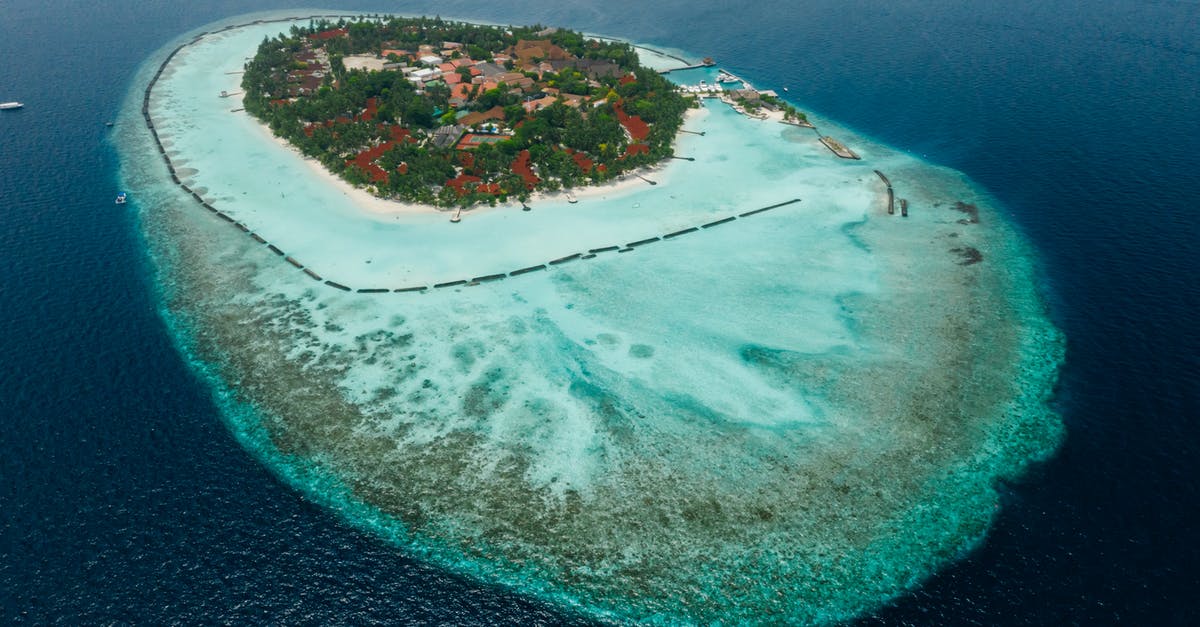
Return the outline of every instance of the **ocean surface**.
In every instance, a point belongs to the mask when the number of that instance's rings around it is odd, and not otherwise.
[[[861,619],[864,624],[1194,623],[1190,594],[1197,586],[1195,416],[1200,415],[1196,223],[1185,214],[1195,202],[1200,71],[1197,4],[1051,2],[1027,6],[810,3],[802,7],[727,8],[716,3],[529,3],[516,8],[456,2],[386,6],[350,3],[337,8],[425,13],[496,22],[556,24],[711,56],[761,87],[786,88],[797,105],[881,142],[967,174],[993,196],[1038,254],[1043,295],[1068,344],[1055,404],[1067,427],[1058,455],[1002,489],[1002,505],[983,544],[889,606]],[[210,387],[185,364],[160,314],[160,295],[135,215],[112,205],[118,159],[103,122],[117,118],[140,63],[183,32],[247,11],[290,7],[284,4],[231,2],[178,8],[112,3],[98,9],[19,2],[5,6],[0,51],[11,62],[0,78],[0,100],[24,100],[26,110],[0,114],[0,217],[6,272],[0,295],[6,331],[0,338],[0,521],[0,618],[7,622],[197,621],[558,623],[584,620],[497,588],[444,573],[355,528],[277,480],[228,432]]]

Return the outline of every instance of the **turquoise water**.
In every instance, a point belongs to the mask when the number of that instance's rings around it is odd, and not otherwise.
[[[837,160],[805,129],[747,119],[714,101],[687,123],[677,151],[697,161],[674,161],[648,175],[660,183],[562,203],[539,202],[531,213],[511,206],[475,212],[455,226],[442,213],[374,215],[313,175],[304,160],[266,138],[252,121],[215,94],[237,88],[236,67],[275,23],[207,37],[178,55],[153,92],[151,113],[183,181],[209,202],[321,274],[351,286],[402,287],[509,271],[591,248],[631,242],[796,198],[801,202],[624,253],[611,252],[494,283],[401,294],[346,294],[314,281],[200,206],[171,183],[139,118],[140,93],[122,123],[124,177],[139,196],[144,230],[157,262],[169,319],[188,353],[224,394],[227,418],[242,442],[290,482],[356,523],[379,531],[440,565],[603,615],[654,620],[827,622],[867,610],[906,590],[980,539],[995,512],[994,479],[1011,476],[1056,445],[1060,424],[1044,405],[1063,348],[1034,291],[1031,255],[984,195],[960,175],[887,148],[822,119],[815,122],[863,156],[861,163]],[[877,168],[910,203],[911,217],[888,216]],[[959,200],[980,206],[978,224],[952,207]],[[968,265],[972,248],[984,261]]]

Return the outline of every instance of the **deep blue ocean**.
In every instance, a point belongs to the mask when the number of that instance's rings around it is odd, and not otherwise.
[[[926,159],[961,170],[993,194],[1039,253],[1046,299],[1069,344],[1056,401],[1068,427],[1059,455],[1003,489],[1003,510],[983,546],[862,625],[1200,624],[1200,489],[1200,3],[1147,0],[1051,0],[998,3],[975,0],[811,0],[801,3],[736,3],[712,0],[451,2],[345,2],[336,8],[558,25],[709,55],[761,87],[783,88],[798,105]],[[292,8],[287,1],[178,3],[3,0],[0,9],[0,101],[22,100],[25,110],[0,113],[0,562],[0,623],[250,623],[557,624],[582,620],[499,589],[442,573],[351,527],[281,483],[239,447],[223,425],[208,388],[186,367],[158,314],[153,277],[133,213],[115,206],[117,154],[104,123],[115,118],[140,63],[182,32],[247,11]]]

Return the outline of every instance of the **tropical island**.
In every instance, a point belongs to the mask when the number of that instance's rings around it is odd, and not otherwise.
[[[674,90],[636,92],[662,77],[604,56],[632,57],[628,49],[552,31],[461,27],[437,22],[313,23],[308,16],[251,22],[222,24],[163,51],[144,92],[130,95],[146,124],[117,126],[125,186],[133,191],[177,339],[221,396],[231,434],[293,487],[423,561],[612,622],[830,624],[878,607],[979,543],[997,513],[997,485],[1055,447],[1062,426],[1048,405],[1063,344],[1037,294],[1033,258],[1017,233],[966,176],[837,129],[864,160],[836,160],[820,132],[776,96],[713,68],[670,68]],[[526,150],[534,186],[565,183],[552,167],[577,165],[568,134],[604,119],[617,142],[582,150],[594,167],[564,176],[569,184],[606,180],[642,158],[620,112],[639,118],[670,147],[672,128],[651,109],[659,92],[686,108],[688,98],[704,99],[673,143],[679,154],[656,185],[605,186],[568,210],[482,211],[453,227],[441,216],[330,183],[334,170],[394,199],[396,184],[447,206],[533,193],[512,167]],[[521,92],[487,86],[488,62],[510,73]],[[217,93],[236,94],[245,77],[255,118]],[[497,140],[459,148],[469,133]],[[615,74],[589,76],[602,62],[617,65]],[[539,91],[555,98],[526,109]],[[499,107],[499,118],[466,123]],[[476,175],[459,190],[448,182]]]
[[[393,18],[331,22],[323,19],[264,40],[243,73],[244,108],[279,136],[344,179],[385,198],[445,207],[528,199],[533,191],[552,191],[603,182],[623,173],[673,156],[672,144],[687,109],[696,103],[658,73],[640,65],[634,48],[625,43],[589,38],[575,31],[540,26],[500,27],[426,18]]]

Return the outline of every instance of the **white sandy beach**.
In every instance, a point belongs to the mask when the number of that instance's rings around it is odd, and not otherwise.
[[[302,154],[299,149],[275,134],[264,124],[243,113],[254,121],[260,135],[294,154],[305,162],[312,176],[337,189],[348,204],[371,214],[381,215],[432,213],[454,213],[454,209],[379,197],[363,187],[357,187],[331,172],[316,160]],[[576,187],[569,190],[580,203],[586,200],[609,200],[618,198],[648,183],[640,179],[639,175],[656,180],[669,172],[670,161],[629,172],[602,184]],[[544,202],[556,204],[569,204],[566,190],[552,192],[538,191],[531,197],[530,204]],[[512,201],[495,207],[481,203],[463,210],[465,214],[477,214],[491,210],[519,208],[521,204]],[[707,116],[707,109],[689,109],[684,116],[684,129],[689,123],[695,125]]]

